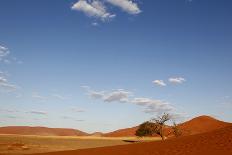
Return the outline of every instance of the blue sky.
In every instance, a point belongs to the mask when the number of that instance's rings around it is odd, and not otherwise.
[[[133,1],[125,0],[59,0],[40,0],[36,1],[26,0],[15,1],[11,0],[1,0],[0,7],[0,125],[23,125],[57,127],[76,128],[87,132],[100,131],[105,132],[136,125],[157,115],[164,112],[170,113],[179,120],[187,119],[201,114],[210,115],[226,121],[232,121],[231,111],[232,107],[232,28],[232,2],[228,0],[156,0],[152,1],[142,0]]]

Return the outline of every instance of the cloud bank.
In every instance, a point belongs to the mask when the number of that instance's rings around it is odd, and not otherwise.
[[[178,114],[177,113],[177,111],[175,107],[169,103],[165,101],[155,99],[140,97],[134,97],[133,93],[129,91],[123,90],[125,89],[120,89],[109,91],[98,91],[92,90],[90,87],[86,86],[85,86],[81,88],[84,88],[87,92],[88,96],[89,96],[93,99],[95,99],[100,100],[106,103],[112,103],[110,102],[121,103],[127,103],[137,105],[143,107],[143,112],[145,113],[155,115],[153,114],[159,115],[165,112],[174,115]]]

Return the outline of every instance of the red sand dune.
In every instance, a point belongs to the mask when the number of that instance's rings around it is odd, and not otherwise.
[[[0,134],[11,134],[28,135],[34,135],[51,136],[83,136],[87,135],[87,133],[77,130],[73,129],[57,128],[38,127],[18,126],[9,126],[7,127],[0,127]]]
[[[220,121],[209,116],[198,116],[200,117],[193,118],[193,119],[183,123],[179,125],[180,128],[183,133],[183,135],[192,135],[196,134],[203,133],[211,131],[222,128],[232,125],[231,123],[227,123],[227,122]]]
[[[170,139],[165,141],[147,142],[134,144],[124,145],[119,146],[107,147],[88,149],[71,151],[67,151],[48,153],[44,153],[40,155],[232,155],[232,126],[227,127],[223,128],[206,133]]]
[[[181,130],[182,131],[184,136],[197,134],[211,131],[225,127],[229,125],[231,125],[231,123],[224,122],[220,121],[208,116],[200,116],[188,121],[183,123],[179,125]],[[129,128],[117,130],[109,133],[104,134],[104,136],[111,137],[124,137],[135,136],[135,133],[138,128],[139,127],[131,127],[133,128]],[[165,133],[169,133],[171,128],[167,127],[166,126]]]

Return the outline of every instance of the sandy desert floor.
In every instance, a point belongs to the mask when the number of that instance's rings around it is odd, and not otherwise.
[[[31,136],[9,135],[0,135],[0,154],[27,154],[38,153],[51,152],[69,150],[74,150],[91,148],[120,145],[129,144],[133,142],[134,141],[138,141],[138,140],[137,138],[133,137],[122,137],[118,138],[104,137],[82,136],[78,137],[64,136]],[[158,138],[146,138],[142,139],[139,139],[141,141],[148,141],[161,140]]]

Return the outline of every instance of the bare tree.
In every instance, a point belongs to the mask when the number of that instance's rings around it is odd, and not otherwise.
[[[172,131],[175,137],[178,137],[182,135],[182,132],[178,125],[178,123],[177,125],[174,121],[173,123],[172,130],[174,131]]]
[[[161,116],[156,117],[158,118],[154,118],[150,121],[156,124],[157,125],[156,130],[156,134],[160,135],[163,141],[164,139],[164,129],[165,123],[171,119],[171,116],[169,114],[165,113]]]
[[[166,139],[164,137],[164,129],[165,123],[171,119],[171,116],[168,114],[164,113],[163,115],[156,118],[154,118],[149,121],[145,122],[139,126],[138,130],[136,131],[136,135],[141,137],[144,136],[151,136],[155,134],[159,134],[157,135],[161,136],[162,140]]]

